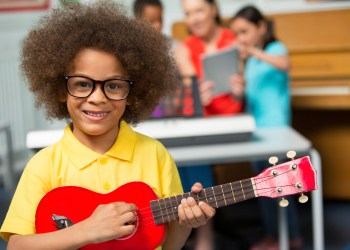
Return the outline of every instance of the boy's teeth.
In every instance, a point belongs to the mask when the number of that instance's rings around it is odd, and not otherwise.
[[[101,113],[97,113],[85,112],[89,115],[92,116],[101,117],[106,115],[108,113],[106,112]]]

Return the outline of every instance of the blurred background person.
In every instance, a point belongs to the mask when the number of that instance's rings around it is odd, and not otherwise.
[[[275,36],[272,28],[272,24],[266,19],[258,9],[253,6],[247,6],[238,11],[232,19],[229,26],[236,36],[238,46],[241,58],[244,62],[244,67],[246,111],[252,114],[255,119],[258,128],[265,127],[290,126],[291,114],[289,84],[289,79],[290,59],[286,48]],[[265,229],[266,235],[260,242],[252,246],[251,250],[279,250],[278,240],[277,217],[277,201],[266,198],[260,198],[259,203],[261,208],[263,224]],[[294,198],[288,198],[290,204],[287,208],[290,239],[289,244],[291,249],[301,249],[302,243]],[[259,173],[268,166],[265,162],[253,162],[254,170]]]
[[[243,75],[233,75],[231,78],[232,83],[231,92],[214,96],[212,92],[215,82],[204,80],[201,57],[205,55],[217,52],[234,45],[235,37],[230,30],[221,26],[221,21],[218,6],[215,0],[182,0],[182,6],[185,16],[185,22],[190,33],[189,37],[179,44],[175,51],[175,58],[177,62],[178,68],[182,76],[196,76],[199,81],[199,88],[200,96],[203,107],[204,116],[219,115],[232,115],[241,112],[243,108],[242,103],[239,99],[236,99],[237,93],[241,92],[236,86],[240,87],[243,84],[234,84],[235,81],[243,82]],[[204,187],[214,186],[214,176],[211,164],[206,166],[199,166],[179,169],[180,176],[183,181],[184,189],[189,188],[191,183],[195,180],[202,182]],[[196,231],[195,249],[206,250],[210,250],[215,249],[215,240],[213,227],[210,223]]]
[[[149,22],[151,26],[157,30],[157,31],[161,32],[163,27],[163,7],[162,3],[158,0],[137,0],[134,2],[133,9],[134,15],[136,18],[144,20]]]
[[[178,47],[175,55],[181,75],[196,75],[201,81],[199,86],[200,90],[202,103],[204,107],[205,115],[228,115],[238,113],[242,111],[242,103],[235,98],[235,84],[232,84],[232,92],[217,96],[212,96],[212,90],[215,83],[211,81],[203,81],[203,73],[201,56],[213,53],[234,45],[235,37],[230,30],[222,27],[219,13],[218,6],[214,0],[182,0],[182,5],[185,15],[185,22],[191,35]],[[242,80],[237,74],[233,79],[237,78]]]

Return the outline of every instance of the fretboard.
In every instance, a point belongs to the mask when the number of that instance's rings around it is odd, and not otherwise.
[[[159,225],[168,222],[178,219],[178,206],[183,198],[193,197],[197,203],[201,201],[205,202],[211,206],[211,207],[218,208],[226,206],[243,201],[256,197],[254,190],[254,187],[252,179],[246,179],[244,180],[238,181],[216,186],[203,189],[198,193],[189,192],[184,194],[151,201],[150,203],[153,216],[155,224]]]

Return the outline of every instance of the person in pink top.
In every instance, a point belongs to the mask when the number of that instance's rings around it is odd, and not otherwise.
[[[234,84],[238,81],[242,84],[243,80],[242,75],[233,75],[230,82],[232,87],[231,92],[217,96],[213,96],[212,91],[215,83],[210,81],[204,81],[203,77],[201,56],[215,52],[234,45],[235,40],[235,36],[230,30],[222,27],[217,4],[214,0],[183,0],[182,4],[185,14],[185,22],[191,34],[177,49],[175,55],[179,69],[182,75],[196,75],[200,81],[200,90],[202,102],[206,116],[215,115],[231,115],[241,112],[243,108],[240,98],[235,98],[242,95],[241,84]]]

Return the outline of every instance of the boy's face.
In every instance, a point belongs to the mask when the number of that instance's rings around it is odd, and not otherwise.
[[[98,136],[109,136],[116,137],[118,132],[118,124],[125,110],[126,104],[126,99],[117,101],[108,99],[103,92],[101,83],[97,83],[95,88],[89,96],[84,98],[78,98],[67,94],[67,107],[73,123],[73,133],[81,142],[85,142],[90,138]],[[112,54],[100,50],[92,49],[85,49],[79,52],[73,61],[73,65],[67,74],[71,76],[78,75],[85,76],[95,80],[101,80],[110,79],[114,77],[121,77],[127,80],[127,73],[117,58]]]
[[[153,28],[154,28],[158,31],[161,32],[163,25],[162,13],[162,9],[160,6],[156,6],[148,5],[150,6],[145,6],[142,12],[142,14],[140,18],[145,20],[149,22]]]

